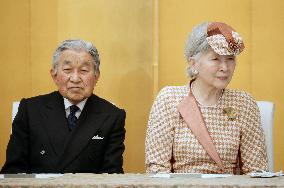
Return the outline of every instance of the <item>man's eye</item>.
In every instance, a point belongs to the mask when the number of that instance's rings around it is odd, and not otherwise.
[[[89,70],[85,69],[80,70],[85,73],[88,72],[88,71]]]
[[[69,73],[73,70],[70,68],[65,68],[64,67],[63,72],[68,73]]]

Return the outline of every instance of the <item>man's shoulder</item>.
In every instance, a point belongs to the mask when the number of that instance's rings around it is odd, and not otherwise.
[[[52,98],[59,98],[61,96],[58,91],[54,91],[52,92],[47,94],[43,94],[35,96],[29,98],[25,98],[22,100],[26,100],[25,101],[30,103],[39,102],[47,101],[51,99]]]
[[[94,94],[89,98],[92,103],[92,105],[95,105],[94,108],[98,108],[103,112],[109,113],[114,112],[114,113],[119,111],[123,111],[125,110],[115,105],[116,104],[109,101]]]

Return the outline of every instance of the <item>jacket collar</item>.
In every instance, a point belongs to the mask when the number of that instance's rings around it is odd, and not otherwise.
[[[178,106],[178,111],[197,139],[211,158],[215,161],[219,168],[223,170],[224,172],[224,167],[222,163],[221,159],[215,147],[205,124],[202,114],[194,96],[193,95],[191,90],[189,90],[189,94],[184,98]]]

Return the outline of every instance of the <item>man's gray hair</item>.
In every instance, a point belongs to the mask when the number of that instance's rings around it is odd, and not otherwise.
[[[96,74],[100,72],[99,68],[100,64],[100,60],[98,52],[96,48],[91,42],[85,41],[81,39],[72,39],[70,40],[66,40],[59,44],[53,55],[52,64],[52,70],[53,68],[56,72],[56,69],[58,62],[60,56],[64,50],[65,50],[84,51],[90,54],[92,57],[94,61],[94,65],[95,73]]]
[[[210,45],[208,43],[206,39],[207,35],[207,29],[210,22],[204,22],[194,27],[192,31],[189,35],[186,41],[184,54],[187,61],[189,62],[189,59],[192,58],[196,60],[198,60],[201,52],[204,52],[210,49]],[[189,67],[187,68],[187,73],[189,77],[193,78],[195,76],[193,72],[195,72]]]

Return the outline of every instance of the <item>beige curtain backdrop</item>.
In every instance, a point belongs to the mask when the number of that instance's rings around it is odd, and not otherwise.
[[[267,100],[275,102],[276,108],[274,129],[275,163],[275,170],[284,169],[284,147],[283,143],[284,129],[281,125],[284,121],[284,90],[282,85],[284,65],[281,60],[284,59],[283,35],[284,31],[284,0],[214,0],[202,0],[198,1],[188,0],[47,0],[0,0],[0,48],[1,52],[0,59],[0,167],[4,164],[6,147],[8,142],[11,128],[11,109],[13,101],[18,101],[22,98],[48,93],[56,89],[49,74],[52,54],[59,42],[69,38],[81,38],[92,41],[98,48],[101,58],[101,77],[94,92],[127,111],[126,128],[126,150],[124,156],[124,167],[126,172],[144,172],[144,144],[148,115],[154,98],[159,90],[166,85],[182,85],[187,84],[188,80],[185,73],[186,63],[183,53],[184,43],[188,33],[193,26],[203,21],[222,21],[231,25],[243,36],[246,47],[244,53],[240,55],[233,80],[229,87],[248,91],[258,100]]]

